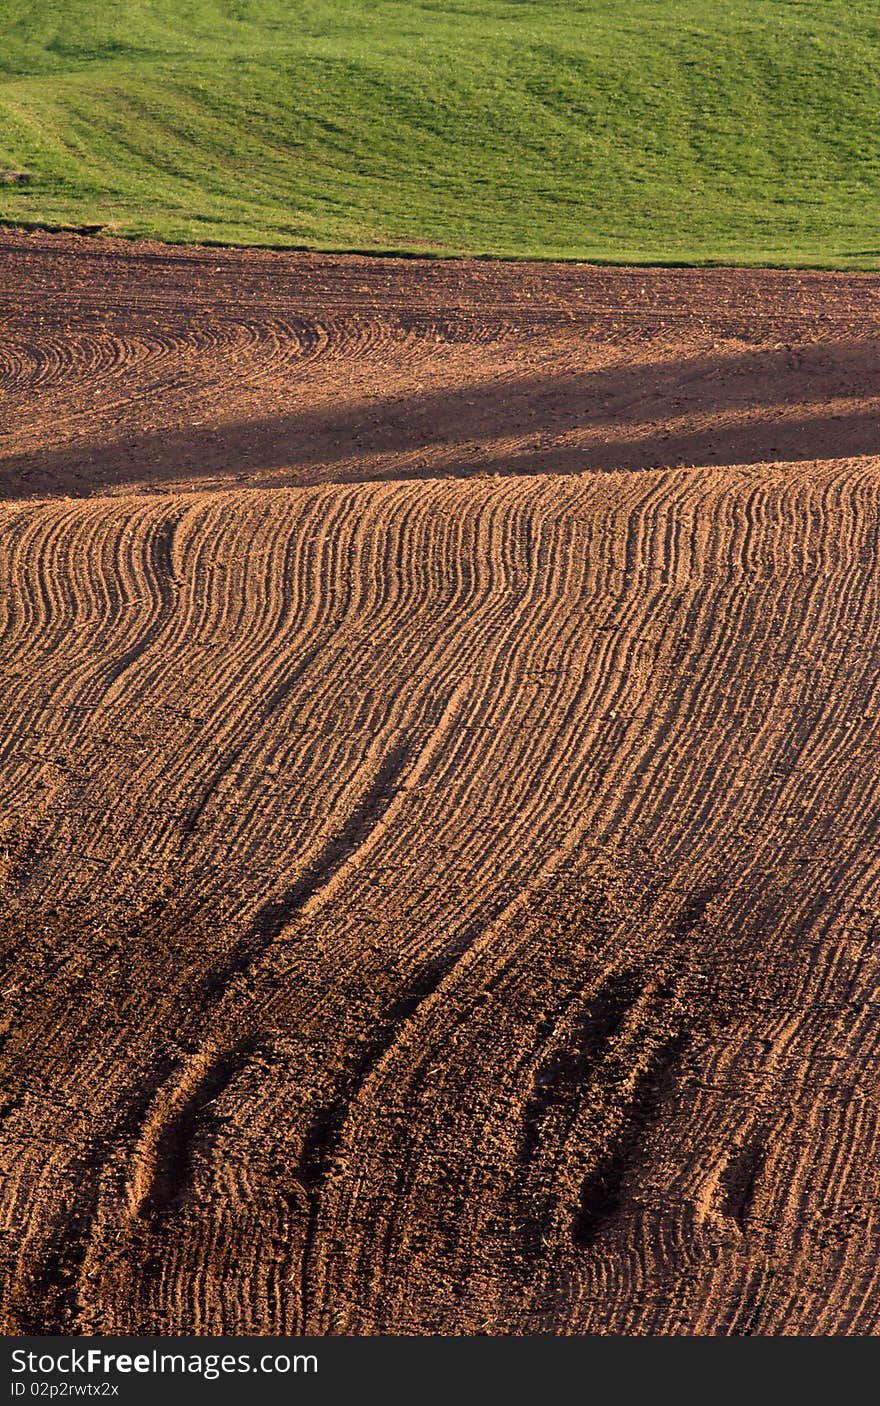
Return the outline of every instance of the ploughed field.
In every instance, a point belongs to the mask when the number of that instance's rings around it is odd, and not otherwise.
[[[433,263],[135,246],[5,232],[0,239],[0,530],[3,1041],[2,1321],[5,1332],[857,1334],[877,1332],[880,1210],[880,570],[880,286],[872,276]]]

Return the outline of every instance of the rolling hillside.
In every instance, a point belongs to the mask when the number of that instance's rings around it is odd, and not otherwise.
[[[664,4],[610,0],[468,0],[464,3],[339,0],[120,0],[97,6],[89,0],[0,0],[0,219],[7,223],[81,227],[174,240],[643,262],[744,262],[874,268],[880,266],[877,214],[880,179],[880,16],[871,0],[671,0]]]

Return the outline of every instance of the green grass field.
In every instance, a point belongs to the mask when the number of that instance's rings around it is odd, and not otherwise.
[[[873,0],[330,0],[0,0],[0,222],[82,227],[186,241],[636,261],[758,263],[880,268],[880,6]]]

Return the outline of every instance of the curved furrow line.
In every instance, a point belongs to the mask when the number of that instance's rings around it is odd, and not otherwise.
[[[346,620],[351,611],[351,602],[343,598],[336,604],[334,617],[338,623],[332,629],[324,628],[322,622],[316,621],[312,628],[299,632],[313,636],[308,647],[292,671],[288,665],[282,670],[280,680],[269,693],[263,717],[277,713],[280,729],[290,698],[295,698],[297,686],[310,677],[311,670],[317,679],[316,663],[322,652],[331,649],[344,656],[344,645],[337,642],[347,628]],[[253,757],[253,747],[263,747],[266,740],[263,725],[252,726],[239,751],[232,754],[236,761],[259,773],[259,756]],[[307,735],[310,727],[309,714],[319,720],[321,711],[320,699],[315,690],[307,690],[306,712],[298,703],[299,729]],[[357,554],[360,549],[358,538],[348,546],[343,542],[338,545],[339,556],[344,552]],[[347,572],[332,564],[327,569],[342,579]],[[327,599],[327,592],[316,592],[312,599]],[[322,730],[318,721],[316,731],[319,738]],[[328,677],[334,678],[332,665]],[[320,741],[313,746],[321,747]]]
[[[92,512],[90,522],[62,511],[41,513],[36,520],[40,531],[22,536],[10,564],[10,590],[15,590],[17,604],[24,607],[14,642],[7,634],[5,646],[15,661],[22,688],[29,689],[42,678],[47,664],[51,669],[43,701],[35,712],[33,701],[29,704],[35,732],[53,731],[56,721],[50,716],[72,695],[75,700],[80,690],[80,674],[88,674],[88,658],[83,664],[79,633],[87,630],[101,649],[113,648],[117,638],[126,641],[138,627],[138,614],[126,608],[125,591],[113,598],[103,588],[103,572],[95,575],[93,557],[100,557],[114,545],[114,533]],[[33,588],[44,574],[54,584],[51,592]],[[91,527],[84,540],[77,529],[82,525]],[[65,661],[63,673],[57,678],[59,655]]]
[[[715,691],[702,689],[703,678],[725,680],[732,651],[748,655],[749,620],[762,621],[762,601],[753,578],[747,589],[742,589],[721,608],[731,628],[721,634],[717,631],[715,615],[720,607],[711,592],[695,597],[696,613],[688,623],[688,646],[693,642],[703,663],[700,672],[685,677],[669,714],[670,723],[684,709],[693,719],[694,736],[705,724],[707,736],[712,736],[711,722],[716,715],[724,715]],[[689,794],[701,795],[700,787],[691,776],[679,777],[672,766],[676,736],[675,729],[669,726],[665,729],[666,742],[661,742],[664,769],[657,767],[657,774],[666,777],[667,796],[658,798],[657,805],[663,805],[671,815],[676,813],[679,801],[675,787],[686,788]],[[704,778],[713,777],[723,782],[727,773],[722,754],[715,752],[705,757]],[[736,745],[742,733],[732,717],[726,740],[719,738],[718,743],[723,746]],[[613,828],[633,827],[636,818],[623,812],[612,819]],[[699,765],[703,758],[699,751],[688,759],[692,765]],[[650,799],[643,789],[640,797],[643,803]],[[768,580],[767,591],[775,591],[772,581]],[[715,652],[719,647],[726,648],[726,653],[719,655]],[[706,648],[713,649],[713,653],[706,659]]]
[[[173,604],[164,585],[174,517],[161,518],[154,534],[148,532],[149,514],[139,522],[127,516],[129,539],[121,556],[119,538],[101,515],[92,510],[76,522],[94,531],[65,537],[50,528],[34,569],[64,583],[64,591],[52,600],[46,600],[40,626],[41,658],[32,657],[25,678],[27,682],[30,745],[23,750],[23,767],[17,776],[13,767],[5,770],[4,791],[10,804],[18,791],[33,784],[34,763],[62,769],[65,784],[56,797],[73,796],[92,766],[94,749],[89,733],[103,698],[135,656],[148,645]],[[115,557],[114,567],[94,576],[94,559],[106,561]],[[47,543],[52,550],[51,567],[46,560]],[[90,647],[82,650],[82,638],[88,638]],[[77,765],[71,769],[70,757],[77,756]],[[52,783],[45,799],[52,800]],[[72,542],[78,551],[67,552]],[[86,559],[78,557],[84,547]]]
[[[412,724],[412,716],[403,718],[401,725],[404,727],[410,727]],[[393,632],[396,633],[394,623],[394,617],[391,617],[392,622],[391,626]],[[332,669],[328,669],[325,675],[329,675],[331,679],[333,675]],[[382,723],[382,727],[385,727],[386,723]],[[453,646],[453,653],[454,651],[454,644]],[[375,729],[375,722],[373,725]]]
[[[810,744],[810,734],[823,740],[823,749],[815,759],[818,773],[827,775],[828,756],[827,748],[840,745],[840,731],[834,724],[835,716],[845,705],[845,697],[831,687],[827,693],[825,709],[812,722],[810,733],[804,736],[800,744],[801,750]],[[819,620],[811,618],[814,607],[821,608],[824,597],[823,573],[818,570],[803,605],[803,618],[799,625],[795,624],[788,609],[774,634],[780,639],[809,639],[811,630],[819,627]],[[751,774],[763,772],[761,760],[768,746],[765,730],[772,727],[779,711],[768,707],[762,719],[762,726],[755,734],[741,764]],[[757,825],[761,821],[760,806],[766,807],[766,798],[760,801],[760,793],[753,790],[751,799],[738,800],[738,820],[743,827],[753,821]],[[706,778],[688,777],[685,783],[697,794],[707,795],[706,782],[711,774],[724,774],[713,758],[713,764],[706,769]],[[841,611],[846,608],[849,583],[844,579],[835,593],[835,600]],[[829,636],[836,630],[835,617],[829,618],[826,608],[820,627]],[[781,793],[775,801],[776,808],[781,810],[783,800],[790,806],[796,798],[780,789]],[[796,757],[789,755],[786,759],[786,769],[791,771],[793,782],[797,785]],[[849,628],[857,638],[861,622],[854,620]],[[784,677],[775,685],[778,689],[785,689]],[[786,600],[786,606],[793,605],[794,592]],[[866,614],[870,616],[870,598],[865,602]],[[717,799],[713,803],[713,814],[718,816]],[[738,631],[735,638],[742,640]],[[710,808],[706,802],[704,812]]]
[[[105,321],[64,328],[38,342],[8,336],[3,345],[3,381],[9,398],[21,395],[26,414],[34,391],[66,390],[73,378],[88,383],[90,390],[120,378],[163,375],[167,369],[174,371],[174,387],[205,385],[207,367],[214,373],[207,383],[217,388],[234,382],[228,358],[255,356],[248,378],[266,379],[289,363],[300,365],[328,354],[332,330],[304,317],[250,321],[238,316],[203,318],[197,326],[172,321],[161,328],[154,325],[139,334],[133,333],[124,311],[113,305],[105,307]],[[131,395],[117,404],[135,405],[155,393],[155,385],[139,389],[135,380]],[[81,409],[76,416],[86,418],[95,414],[94,409]],[[187,359],[194,363],[187,373]]]
[[[174,660],[180,641],[193,626],[192,619],[177,619],[173,636],[169,637],[167,632],[161,643],[161,649],[154,646],[137,675],[127,679],[128,693],[119,696],[115,701],[117,709],[131,708],[130,694],[149,695],[163,691],[163,676],[167,677],[174,668]],[[278,610],[284,609],[283,594],[276,601],[276,605],[267,612],[259,607],[261,598],[257,597],[257,608],[262,616],[257,634],[244,632],[239,637],[239,652],[242,660],[241,681],[245,688],[252,683],[253,675],[263,661],[258,646],[261,636],[265,642],[263,648],[268,654],[278,633],[279,625]],[[180,769],[173,780],[176,788],[187,789],[191,786],[190,773],[185,756],[180,759]],[[218,723],[216,744],[219,750],[223,742],[223,735],[219,724],[222,714],[223,701],[218,705],[215,701],[214,708]],[[229,682],[226,678],[227,697],[240,712],[239,693],[235,688],[229,689]],[[194,758],[198,757],[200,738],[196,730],[192,744]],[[151,769],[153,759],[148,752],[144,764],[148,775]],[[182,562],[182,574],[186,572],[190,564],[184,555]],[[276,544],[282,562],[284,551],[283,544]],[[173,792],[168,798],[168,805],[174,806]],[[214,665],[213,651],[208,657],[208,663]],[[269,567],[269,580],[276,573]],[[182,538],[180,550],[184,552],[184,542]],[[235,649],[231,651],[234,661]]]

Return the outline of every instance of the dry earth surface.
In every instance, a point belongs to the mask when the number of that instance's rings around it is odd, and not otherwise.
[[[0,233],[0,532],[3,1041],[2,1325],[6,1332],[848,1334],[880,1330],[880,941],[880,283],[872,276],[417,262],[144,246]]]

